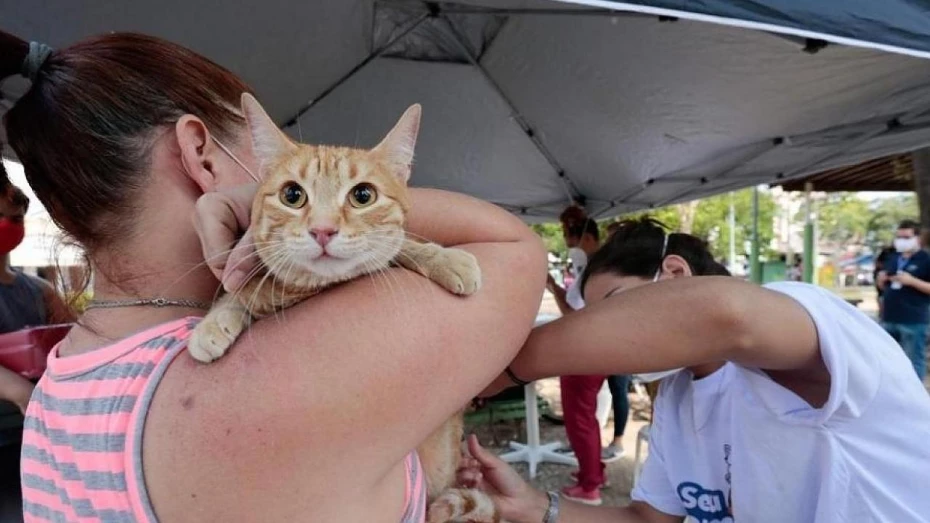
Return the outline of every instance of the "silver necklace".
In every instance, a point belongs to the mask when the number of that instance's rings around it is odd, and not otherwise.
[[[158,297],[160,298],[139,299],[131,300],[92,300],[85,306],[85,310],[97,308],[115,308],[145,306],[151,306],[159,308],[166,307],[177,307],[192,308],[204,310],[209,310],[212,306],[206,303],[193,300],[183,299],[170,299]]]

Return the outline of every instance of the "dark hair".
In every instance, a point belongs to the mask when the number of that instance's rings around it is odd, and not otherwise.
[[[563,210],[559,217],[559,220],[564,230],[567,237],[580,239],[584,234],[589,234],[593,236],[595,240],[599,240],[600,234],[597,223],[592,219],[588,217],[587,213],[583,207],[576,203]]]
[[[909,229],[913,230],[915,234],[920,234],[920,225],[917,221],[909,219],[904,219],[906,220],[901,221],[897,228],[900,230],[905,229]]]
[[[589,219],[586,210],[580,205],[574,202],[573,204],[564,209],[560,214],[559,219],[560,223],[566,228],[583,223],[584,222]]]
[[[3,164],[0,160],[0,197],[4,197],[9,196],[11,202],[14,206],[22,209],[24,214],[28,211],[30,200],[20,188],[12,184],[8,177],[5,166]]]
[[[678,255],[687,262],[693,274],[698,275],[730,276],[729,271],[714,259],[708,248],[706,242],[692,235],[679,233],[666,233],[666,228],[661,222],[649,217],[620,221],[606,243],[589,260],[581,281],[582,294],[588,279],[595,274],[604,273],[651,278],[659,270],[663,257],[662,252],[667,234],[668,240],[665,250],[665,256]]]
[[[580,238],[586,234],[592,235],[595,240],[599,240],[600,232],[597,224],[593,219],[587,218],[584,222],[577,224],[568,226],[566,229],[566,236],[573,238]]]
[[[0,191],[4,191],[12,185],[9,179],[5,166],[0,158]]]
[[[245,122],[238,110],[241,94],[250,89],[234,74],[188,49],[154,37],[129,33],[112,33],[85,40],[51,53],[38,70],[31,87],[6,115],[5,122],[9,143],[22,163],[30,186],[56,223],[93,255],[95,249],[132,232],[138,207],[138,194],[146,182],[152,144],[155,140],[185,113],[201,118],[214,135],[233,142],[238,136],[237,127]],[[30,46],[20,38],[0,31],[0,80],[19,73]]]

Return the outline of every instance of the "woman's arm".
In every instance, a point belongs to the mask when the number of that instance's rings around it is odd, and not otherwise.
[[[443,246],[463,246],[468,244],[525,242],[532,245],[534,253],[541,253],[540,258],[527,268],[541,270],[533,277],[539,280],[538,287],[542,291],[547,269],[547,255],[538,236],[513,215],[494,205],[462,194],[434,189],[410,188],[409,192],[411,199],[411,208],[408,214],[407,230],[415,235],[419,235]]]
[[[192,486],[172,484],[171,491],[201,488],[206,478],[236,478],[248,471],[259,471],[270,489],[288,477],[308,478],[300,488],[324,488],[327,480],[319,470],[355,470],[355,484],[364,484],[394,469],[401,459],[501,372],[523,344],[538,310],[546,273],[546,253],[538,237],[514,216],[486,202],[443,191],[412,189],[411,232],[437,242],[467,250],[476,256],[482,272],[482,288],[470,298],[456,297],[411,271],[396,269],[343,284],[252,326],[225,357],[205,367],[184,356],[176,361],[159,388],[150,418],[156,421],[146,428],[147,447],[160,456],[159,463],[147,465],[147,473],[176,479],[185,475],[170,472],[185,469]],[[235,460],[203,460],[203,455],[237,455]],[[199,427],[180,438],[175,427]]]
[[[826,370],[820,356],[816,327],[802,305],[786,295],[728,277],[690,277],[641,286],[618,294],[592,306],[535,329],[510,368],[521,379],[532,380],[550,376],[582,374],[631,374],[728,361],[772,371],[793,371],[808,375],[825,376]]]
[[[24,415],[32,393],[34,386],[31,382],[18,374],[4,367],[0,366],[0,400],[14,402]]]
[[[550,274],[547,279],[547,288],[553,296],[554,299],[562,315],[565,315],[575,311],[568,303],[567,298],[567,290],[563,287],[557,284]]]

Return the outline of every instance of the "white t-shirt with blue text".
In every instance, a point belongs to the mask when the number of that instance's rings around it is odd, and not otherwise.
[[[850,523],[883,522],[906,523],[930,520],[930,398],[898,345],[872,320],[830,292],[802,283],[781,282],[767,285],[768,289],[786,294],[804,306],[817,326],[822,357],[831,375],[829,399],[821,408],[814,408],[761,371],[730,363],[697,382],[689,371],[680,372],[662,381],[650,434],[649,455],[632,497],[668,514],[686,516],[695,522]]]

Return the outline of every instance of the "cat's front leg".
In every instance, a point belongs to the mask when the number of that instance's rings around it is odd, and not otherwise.
[[[396,259],[397,263],[432,280],[453,294],[468,296],[478,291],[481,285],[481,273],[476,257],[468,252],[460,249],[443,247],[434,243],[420,243],[407,239],[404,243]]]
[[[226,294],[219,300],[195,328],[188,343],[188,352],[194,359],[204,363],[209,363],[223,356],[228,350],[252,319],[251,315],[234,294]]]

